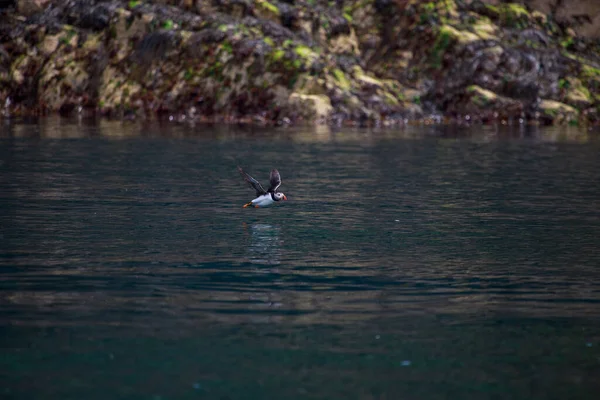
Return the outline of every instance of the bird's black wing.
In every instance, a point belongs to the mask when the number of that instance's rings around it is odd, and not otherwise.
[[[267,192],[256,179],[255,179],[242,170],[242,168],[238,166],[238,169],[241,174],[246,182],[248,182],[249,185],[256,190],[256,193],[257,197],[266,194]]]
[[[281,179],[279,172],[275,169],[273,169],[270,174],[270,186],[268,190],[268,192],[276,193],[278,189],[282,182]]]

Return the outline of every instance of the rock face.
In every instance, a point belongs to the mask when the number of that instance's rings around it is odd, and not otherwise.
[[[153,1],[87,0],[22,0],[0,9],[0,105],[3,115],[41,114],[51,112],[101,114],[133,118],[172,117],[179,120],[190,119],[268,123],[297,123],[306,122],[372,125],[404,123],[408,120],[523,123],[596,123],[600,117],[600,55],[598,2],[591,0],[568,2],[556,0],[532,0],[514,4],[500,1],[456,0],[419,1],[415,0],[272,0],[157,0]]]
[[[32,15],[39,12],[43,11],[48,4],[49,4],[50,0],[16,0],[17,8],[18,12],[24,15]]]
[[[543,13],[551,16],[560,24],[571,25],[577,34],[583,37],[591,39],[596,39],[600,38],[600,2],[595,0],[530,0],[523,3]]]

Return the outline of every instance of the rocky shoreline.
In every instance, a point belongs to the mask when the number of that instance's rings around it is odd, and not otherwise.
[[[312,124],[382,126],[412,123],[471,123],[599,125],[600,121],[600,7],[592,0],[571,2],[567,11],[559,0],[532,0],[513,4],[500,1],[318,0],[157,0],[153,1],[85,0],[21,0],[0,2],[0,117],[59,114],[142,119],[162,118],[208,122],[241,122],[261,124]]]

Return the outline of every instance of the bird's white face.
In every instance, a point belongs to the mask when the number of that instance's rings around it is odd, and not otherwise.
[[[287,200],[287,197],[282,193],[278,192],[274,194],[274,196],[278,201],[281,200]]]

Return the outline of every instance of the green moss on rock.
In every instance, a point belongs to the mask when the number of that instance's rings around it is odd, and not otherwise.
[[[498,32],[498,27],[494,24],[492,22],[489,18],[485,17],[481,17],[476,19],[475,23],[471,27],[474,33],[479,37],[484,40],[498,40],[497,34]]]
[[[571,120],[577,120],[579,112],[574,108],[566,104],[557,101],[549,100],[545,99],[540,102],[539,108],[541,113],[555,122],[558,123]]]
[[[445,25],[439,28],[435,42],[430,53],[430,57],[433,68],[440,68],[441,66],[444,55],[450,46],[456,43],[461,45],[465,45],[480,40],[478,36],[473,33],[466,31],[461,31],[449,25]]]
[[[493,92],[489,90],[484,89],[476,85],[472,85],[467,88],[467,92],[471,97],[471,101],[478,106],[484,107],[498,99],[498,96]]]
[[[313,61],[314,59],[318,58],[318,55],[309,47],[304,45],[300,45],[295,48],[294,51],[297,55],[309,61]]]
[[[285,51],[281,49],[278,49],[270,53],[270,59],[274,62],[278,62],[284,58],[285,56]]]
[[[278,7],[266,0],[255,0],[256,9],[256,13],[258,17],[271,20],[277,22],[278,22],[281,14]]]
[[[582,84],[581,80],[574,78],[570,78],[564,81],[566,82],[563,86],[566,91],[565,99],[567,103],[579,109],[583,109],[588,107],[592,105],[594,101],[589,90]]]
[[[457,6],[454,0],[436,0],[438,1],[420,2],[416,2],[417,6],[416,11],[419,16],[419,22],[422,24],[433,22],[438,22],[444,24],[451,22],[458,22],[459,15],[457,11]]]
[[[332,71],[333,76],[336,80],[341,88],[347,90],[351,87],[350,82],[342,70],[337,68]]]
[[[582,66],[582,71],[583,77],[588,78],[600,78],[600,69],[591,66],[586,64],[585,64],[583,65]]]
[[[500,15],[500,19],[503,24],[509,27],[518,28],[524,28],[527,24],[529,20],[530,15],[526,8],[522,5],[517,3],[505,3],[498,6],[498,8]]]
[[[276,46],[275,45],[274,41],[269,37],[264,37],[263,40],[265,43],[272,47]]]
[[[500,12],[499,8],[495,5],[491,4],[485,4],[485,13],[493,18],[499,18],[500,16]]]

